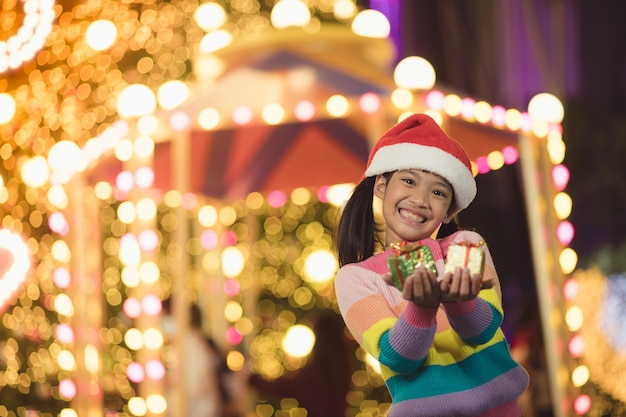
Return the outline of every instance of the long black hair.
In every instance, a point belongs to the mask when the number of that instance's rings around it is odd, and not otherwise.
[[[338,258],[340,266],[361,261],[370,257],[374,254],[377,242],[382,244],[378,236],[384,231],[376,224],[373,207],[374,188],[376,177],[372,176],[364,179],[356,186],[351,196],[347,202],[344,208],[338,225],[336,242],[338,251]],[[388,180],[394,173],[387,173],[383,174]]]

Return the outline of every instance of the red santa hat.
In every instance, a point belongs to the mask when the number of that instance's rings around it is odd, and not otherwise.
[[[470,161],[462,146],[456,141],[448,136],[432,118],[424,114],[413,114],[390,129],[380,138],[370,153],[366,170],[364,176],[369,177],[393,171],[408,169],[419,169],[439,175],[448,181],[454,190],[456,205],[454,210],[455,214],[467,207],[474,200],[476,193],[476,184],[472,174]]]

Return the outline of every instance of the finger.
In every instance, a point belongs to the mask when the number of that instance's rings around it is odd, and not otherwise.
[[[458,295],[460,291],[460,289],[462,278],[462,273],[463,275],[462,269],[457,267],[452,277],[449,288],[447,292],[451,295]]]
[[[482,289],[482,278],[481,276],[477,274],[472,277],[471,282],[471,293],[475,295]]]
[[[461,277],[459,284],[459,293],[458,293],[460,297],[466,297],[472,294],[472,280],[469,275],[469,271],[468,270],[464,268]]]

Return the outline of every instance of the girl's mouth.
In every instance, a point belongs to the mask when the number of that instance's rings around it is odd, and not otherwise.
[[[404,209],[400,209],[399,212],[401,216],[410,221],[417,224],[421,224],[425,223],[426,219],[426,218],[420,216],[413,212]]]

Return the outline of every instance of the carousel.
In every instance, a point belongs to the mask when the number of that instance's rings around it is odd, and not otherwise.
[[[423,57],[400,57],[389,30],[398,23],[380,10],[359,8],[353,0],[319,1],[280,0],[267,7],[253,1],[116,1],[62,2],[31,0],[3,8],[5,16],[23,14],[23,28],[0,43],[0,122],[2,172],[0,250],[3,268],[3,350],[8,358],[0,372],[0,393],[20,392],[25,399],[18,409],[64,417],[187,415],[182,390],[185,370],[181,342],[189,327],[189,304],[202,308],[204,332],[215,340],[233,374],[247,369],[273,380],[305,365],[314,340],[312,317],[320,311],[337,312],[332,280],[337,268],[333,236],[340,207],[363,172],[371,144],[394,123],[414,112],[426,112],[467,149],[475,176],[486,175],[511,164],[519,168],[554,416],[584,415],[591,407],[592,398],[580,392],[589,379],[589,369],[583,361],[582,311],[577,305],[576,254],[569,246],[575,229],[567,220],[573,203],[565,191],[569,178],[561,125],[563,106],[550,93],[534,96],[527,109],[511,109],[463,95],[436,82],[436,71]],[[356,347],[359,366],[346,404],[350,416],[383,416],[389,404],[376,364]],[[279,416],[299,408],[291,402],[263,403],[246,392],[240,401],[241,415]],[[290,345],[290,334],[305,329]],[[0,416],[15,411],[3,405]]]

